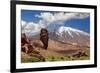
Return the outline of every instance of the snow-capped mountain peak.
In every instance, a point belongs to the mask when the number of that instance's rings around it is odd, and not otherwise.
[[[81,36],[79,35],[81,34],[89,36],[89,34],[83,31],[69,27],[67,27],[61,26],[61,28],[60,26],[56,32],[57,35],[61,35],[62,37],[63,33],[67,33],[66,34],[68,33],[72,38],[74,37],[73,34],[74,32],[77,36]]]
[[[56,31],[52,32],[49,34],[49,38],[54,40],[66,43],[75,44],[79,45],[80,46],[88,46],[89,47],[90,42],[90,38],[89,34],[83,31],[69,27],[68,27],[63,26],[59,27]]]

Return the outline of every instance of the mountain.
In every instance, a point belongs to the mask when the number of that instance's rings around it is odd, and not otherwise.
[[[56,41],[58,41],[64,43],[68,43],[69,44],[78,46],[83,47],[90,47],[90,35],[88,33],[84,32],[84,31],[69,27],[62,26],[60,27],[54,31],[49,32],[49,39]],[[25,34],[29,37],[27,38],[34,39],[39,39],[40,35],[39,37],[39,32],[35,34],[34,35],[31,31],[28,35],[28,33]]]
[[[30,33],[30,35],[26,33],[25,34],[25,40],[28,40],[31,41],[23,46],[21,45],[22,48],[21,53],[21,62],[24,63],[39,62],[50,61],[48,62],[53,61],[64,61],[79,60],[89,60],[90,58],[90,38],[89,34],[83,31],[69,27],[62,27],[64,26],[60,27],[56,30],[52,32],[49,31],[49,36],[48,47],[46,51],[43,47],[42,41],[41,43],[40,39],[40,35],[39,33],[34,35],[33,33]],[[23,37],[22,35],[21,37]]]
[[[65,43],[69,43],[69,44],[81,46],[90,47],[90,35],[87,33],[83,31],[69,27],[66,27],[62,26],[60,27],[56,30],[54,32],[50,32],[49,34],[49,38],[53,40],[59,41]]]

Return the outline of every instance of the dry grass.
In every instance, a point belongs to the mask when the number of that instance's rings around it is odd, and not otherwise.
[[[89,60],[90,56],[90,49],[88,48],[76,47],[78,46],[68,44],[64,44],[59,42],[54,42],[56,41],[49,40],[49,43],[48,48],[49,49],[45,50],[41,47],[36,47],[34,51],[32,53],[28,54],[26,54],[22,52],[21,58],[21,62],[23,63],[34,62],[38,62],[51,61],[49,62],[54,61],[66,61],[81,60]],[[77,54],[78,51],[84,51],[87,55],[88,56],[80,55],[79,57],[77,56],[73,56],[73,54]],[[36,53],[37,52],[39,53]]]

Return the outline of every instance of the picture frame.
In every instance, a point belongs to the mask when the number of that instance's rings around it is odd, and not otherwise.
[[[11,44],[10,42],[11,50],[11,58],[10,65],[11,63],[10,69],[11,67],[11,72],[22,72],[37,71],[54,70],[69,69],[73,69],[86,68],[97,67],[97,6],[91,5],[71,4],[53,3],[42,2],[26,1],[11,1],[11,38],[10,36]],[[88,24],[84,26],[91,32],[89,32],[90,36],[90,42],[89,40],[90,46],[86,46],[89,48],[89,52],[90,56],[85,60],[80,61],[80,59],[85,59],[83,57],[79,56],[81,58],[77,58],[77,61],[76,58],[77,55],[73,55],[75,56],[75,59],[73,56],[67,56],[67,58],[71,57],[70,58],[70,60],[66,61],[65,60],[65,57],[59,57],[64,60],[59,62],[59,60],[50,62],[51,61],[43,62],[33,62],[33,59],[31,63],[28,63],[28,61],[24,63],[25,62],[21,59],[23,58],[22,55],[26,55],[28,54],[24,54],[28,51],[25,50],[24,52],[26,52],[23,54],[21,50],[22,48],[21,43],[22,45],[22,38],[20,38],[24,35],[21,35],[22,31],[22,25],[21,20],[25,18],[27,22],[27,24],[29,24],[28,22],[31,20],[35,23],[39,22],[45,23],[44,22],[44,20],[49,22],[48,23],[47,25],[56,24],[56,23],[59,24],[59,23],[63,25],[65,24],[65,20],[69,20],[71,19],[78,20],[78,21],[83,19],[83,18],[87,17],[87,14],[89,19],[86,19],[87,20],[88,20],[90,26],[88,28]],[[33,19],[31,19],[31,13],[34,15],[36,14],[37,20],[33,15]],[[53,20],[48,20],[46,19],[50,18],[52,17],[55,19]],[[24,32],[30,30],[28,29],[24,29]],[[76,30],[71,28],[69,29],[68,27],[68,31],[69,30]],[[53,59],[57,58],[55,56],[51,58]],[[41,14],[46,14],[46,17]],[[51,17],[48,17],[49,13]],[[54,17],[57,16],[57,15],[59,16],[56,18]],[[71,36],[71,31],[70,32],[70,38]],[[54,27],[53,25],[50,29]],[[74,47],[76,46],[74,42],[73,44],[75,45]],[[71,15],[69,14],[67,13],[71,13]],[[72,22],[73,22],[72,20],[69,24]],[[56,43],[54,43],[55,45],[56,47]],[[80,46],[78,45],[78,47],[82,47]],[[84,21],[83,23],[85,23],[85,20]],[[72,34],[74,34],[74,32],[72,31],[73,32]],[[84,41],[85,39],[81,40]],[[74,23],[76,22],[77,24],[76,20]],[[84,27],[83,24],[82,27]],[[58,26],[58,25],[56,26],[57,28]],[[35,31],[34,29],[33,33]],[[61,17],[59,17],[60,16],[61,14]],[[49,28],[48,25],[47,27]],[[64,37],[61,39],[62,40]],[[49,52],[51,53],[50,50]],[[81,53],[83,54],[82,51]],[[26,15],[25,13],[26,11]],[[29,21],[27,21],[28,19]],[[41,22],[39,21],[41,20]],[[80,22],[82,23],[82,21]],[[43,24],[42,26],[44,26]],[[37,29],[36,31],[38,31]],[[58,39],[60,39],[59,37]],[[69,46],[68,44],[67,46]],[[48,52],[47,50],[46,52]],[[68,52],[70,52],[69,50]],[[54,54],[53,52],[52,54]],[[33,28],[32,29],[33,31]],[[65,53],[65,50],[64,51]]]

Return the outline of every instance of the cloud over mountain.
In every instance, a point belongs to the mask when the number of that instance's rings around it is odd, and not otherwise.
[[[89,13],[73,13],[65,12],[67,13],[63,12],[59,12],[55,13],[45,12],[46,13],[42,12],[38,15],[35,16],[39,18],[40,18],[39,24],[44,24],[45,28],[46,27],[50,25],[55,25],[53,24],[57,25],[55,24],[59,25],[63,25],[65,23],[63,22],[71,19],[83,19],[89,16]]]
[[[26,22],[22,20],[21,22],[22,26],[22,32],[25,33],[32,33],[30,32],[35,33],[36,33],[40,31],[41,27],[40,28],[39,24],[31,22]]]
[[[64,12],[53,12],[55,13],[51,12],[53,13],[49,12],[41,12],[40,14],[36,14],[35,17],[36,18],[40,19],[36,22],[33,21],[29,22],[22,20],[21,21],[22,28],[22,32],[28,33],[33,32],[31,33],[36,33],[40,31],[41,28],[47,28],[47,27],[51,29],[52,28],[50,27],[55,28],[59,25],[64,25],[64,22],[72,19],[83,19],[89,16],[89,13],[78,13]]]

